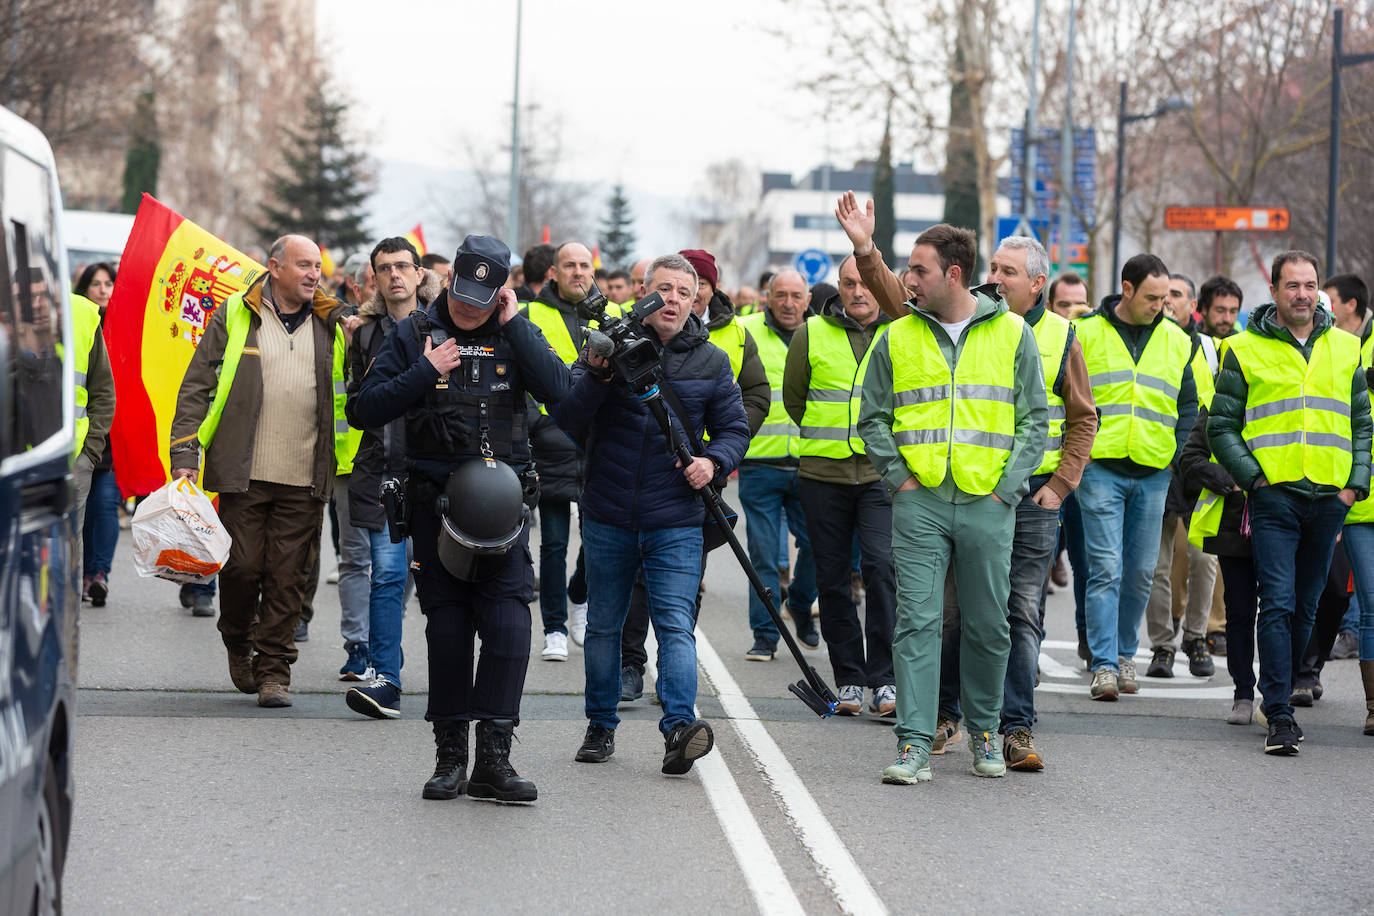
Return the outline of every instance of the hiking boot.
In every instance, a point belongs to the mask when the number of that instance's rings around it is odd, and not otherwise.
[[[580,646],[584,645],[587,626],[587,614],[588,606],[586,602],[574,603],[569,603],[568,625],[569,637],[575,645]]]
[[[1337,636],[1329,655],[1329,660],[1341,660],[1358,658],[1359,654],[1358,639],[1355,633],[1347,631],[1340,631]]]
[[[228,668],[232,683],[240,691],[246,694],[258,694],[258,685],[252,670],[252,663],[251,654],[237,655],[232,649],[228,651]]]
[[[507,803],[527,803],[537,800],[537,789],[533,782],[518,775],[509,762],[509,756],[514,727],[513,720],[480,720],[476,724],[475,760],[471,774],[465,788],[469,798]]]
[[[1215,665],[1212,659],[1204,637],[1198,637],[1183,641],[1183,651],[1189,656],[1189,669],[1192,676],[1211,678],[1215,673]]]
[[[873,694],[869,709],[872,714],[881,717],[887,717],[895,715],[896,707],[896,696],[895,685],[883,685],[873,690]]]
[[[973,754],[973,764],[971,771],[975,776],[991,778],[1003,777],[1007,769],[1002,755],[1001,748],[996,736],[989,732],[984,732],[979,735],[969,735],[969,747]]]
[[[1253,700],[1237,699],[1233,701],[1232,709],[1226,720],[1227,724],[1238,725],[1248,725],[1252,720],[1254,713],[1254,707]]]
[[[708,723],[701,719],[697,719],[690,723],[679,726],[671,731],[665,738],[665,752],[661,772],[667,775],[682,775],[690,771],[695,760],[709,753],[714,744],[713,733]]]
[[[791,614],[798,640],[808,649],[818,649],[820,641],[819,630],[814,620],[808,612]]]
[[[298,623],[293,635],[294,642],[298,643],[302,643],[309,640],[309,621],[301,619]]]
[[[776,643],[765,638],[756,636],[753,646],[745,654],[746,661],[767,662],[774,659],[776,652]]]
[[[959,720],[941,714],[938,720],[932,743],[931,755],[943,755],[950,744],[959,741],[962,736]]]
[[[1296,707],[1309,707],[1313,706],[1314,700],[1313,690],[1308,687],[1295,687],[1292,692],[1289,699],[1289,705]]]
[[[1324,693],[1324,688],[1319,679],[1312,686],[1312,694],[1314,700],[1320,700]]]
[[[215,612],[213,596],[203,591],[198,590],[191,593],[190,598],[190,609],[194,617],[215,617]]]
[[[384,677],[376,677],[368,686],[351,688],[346,692],[345,699],[349,708],[360,714],[378,719],[396,719],[400,717],[399,704],[402,690]]]
[[[1146,672],[1146,677],[1167,678],[1174,677],[1173,667],[1175,656],[1175,651],[1167,647],[1160,647],[1153,650],[1153,656]]]
[[[838,687],[838,704],[836,710],[836,715],[849,716],[857,716],[861,714],[863,701],[863,687],[856,685],[844,685]]]
[[[861,573],[852,571],[850,581],[850,591],[852,603],[858,608],[862,602],[865,589]]]
[[[624,666],[621,672],[621,693],[620,698],[621,702],[631,702],[643,697],[643,674],[637,669],[632,666]]]
[[[1117,675],[1117,688],[1119,694],[1137,694],[1139,689],[1135,660],[1122,656],[1118,658],[1119,664]]]
[[[1116,701],[1118,696],[1118,683],[1117,672],[1107,667],[1097,668],[1093,673],[1093,678],[1090,689],[1090,695],[1093,700]]]
[[[540,656],[544,661],[565,662],[568,657],[568,636],[559,630],[545,634],[544,646]]]
[[[1053,584],[1062,588],[1069,586],[1069,572],[1066,551],[1060,551],[1056,557],[1055,561],[1051,570],[1050,577]]]
[[[87,590],[92,606],[97,607],[105,606],[108,594],[108,584],[106,572],[97,572],[91,578]]]
[[[895,761],[883,770],[882,779],[883,784],[908,785],[931,780],[932,776],[928,755],[913,745],[902,745]]]
[[[469,722],[465,721],[434,721],[433,726],[436,749],[436,767],[433,775],[424,785],[421,797],[432,800],[446,800],[455,798],[463,793],[467,780]]]
[[[1036,750],[1029,730],[1019,727],[1004,737],[1003,754],[1006,765],[1011,769],[1026,771],[1041,771],[1044,767],[1043,760]]]
[[[339,680],[344,681],[361,681],[370,679],[373,675],[369,662],[368,647],[366,643],[360,642],[348,642],[345,646],[347,657],[345,664],[339,669]]]
[[[604,762],[614,755],[615,750],[614,735],[614,730],[592,722],[587,728],[583,742],[575,756],[576,762],[590,762],[599,763]]]
[[[1225,657],[1227,654],[1227,641],[1224,631],[1214,631],[1207,634],[1206,638],[1209,651],[1215,657]]]
[[[259,707],[272,708],[280,708],[293,706],[287,686],[279,683],[269,681],[259,685],[257,703]]]
[[[1264,749],[1265,754],[1280,756],[1296,756],[1299,751],[1299,739],[1293,719],[1283,716],[1279,716],[1270,721]]]

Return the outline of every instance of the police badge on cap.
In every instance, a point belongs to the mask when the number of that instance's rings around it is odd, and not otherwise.
[[[453,261],[453,271],[448,294],[463,302],[483,309],[490,309],[509,274],[510,250],[501,240],[489,236],[468,235],[459,248]]]

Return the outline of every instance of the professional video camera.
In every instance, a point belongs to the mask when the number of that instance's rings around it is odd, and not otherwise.
[[[634,303],[626,316],[608,317],[606,313],[607,300],[594,284],[587,296],[576,305],[578,316],[585,321],[596,322],[597,327],[588,327],[586,343],[589,352],[610,362],[616,374],[626,381],[633,393],[641,394],[656,386],[655,375],[660,363],[659,348],[643,328],[643,319],[665,305],[658,293],[653,293]]]
[[[693,461],[693,451],[671,424],[659,385],[660,349],[643,327],[643,319],[665,305],[660,295],[655,292],[636,302],[624,317],[607,317],[606,311],[607,300],[593,284],[590,292],[576,307],[579,317],[598,324],[586,330],[586,347],[590,353],[609,361],[615,372],[652,415],[681,466],[685,467]],[[734,532],[728,515],[732,514],[713,485],[696,490],[718,530],[730,547],[755,592],[760,598],[803,674],[803,680],[788,685],[788,689],[819,716],[829,717],[837,711],[838,701],[834,693],[806,659],[779,613],[773,591],[764,584]]]

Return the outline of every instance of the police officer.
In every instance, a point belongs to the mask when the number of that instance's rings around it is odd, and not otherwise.
[[[449,285],[430,305],[400,322],[366,375],[353,408],[353,420],[372,429],[404,415],[408,477],[403,508],[390,501],[391,523],[408,524],[414,547],[416,585],[426,622],[431,692],[426,718],[434,724],[437,766],[423,793],[425,798],[454,798],[465,790],[471,798],[527,803],[538,797],[533,783],[516,775],[508,760],[528,662],[534,575],[528,548],[528,506],[536,499],[524,405],[527,392],[546,405],[558,402],[569,388],[569,371],[536,327],[519,313],[515,293],[502,288],[509,271],[509,249],[496,238],[472,235],[458,248]],[[468,722],[476,720],[475,763],[467,781]],[[482,643],[474,681],[472,666],[474,632]]]

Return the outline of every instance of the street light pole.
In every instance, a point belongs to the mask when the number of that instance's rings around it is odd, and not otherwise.
[[[1059,221],[1058,274],[1066,273],[1069,267],[1068,236],[1072,220],[1070,193],[1074,187],[1075,173],[1073,158],[1073,94],[1074,46],[1076,18],[1074,0],[1070,0],[1068,12],[1069,24],[1066,58],[1065,108],[1061,130]]]
[[[1374,53],[1347,55],[1343,53],[1343,28],[1344,10],[1338,7],[1334,10],[1328,177],[1328,205],[1325,262],[1326,273],[1329,277],[1335,270],[1338,224],[1339,154],[1340,148],[1341,126],[1342,68],[1374,61]]]
[[[1122,209],[1125,138],[1125,129],[1128,124],[1139,121],[1151,120],[1170,112],[1192,110],[1191,104],[1177,97],[1171,97],[1161,102],[1152,112],[1139,114],[1126,114],[1127,85],[1123,80],[1119,87],[1119,101],[1117,115],[1117,136],[1116,169],[1114,193],[1112,260],[1112,273],[1111,282],[1115,285],[1119,279],[1120,260],[1121,214]]]
[[[519,124],[520,112],[519,89],[521,34],[523,0],[517,0],[517,12],[513,94],[509,188],[507,222],[507,234],[508,244],[513,248],[519,248],[519,207],[520,137]]]

